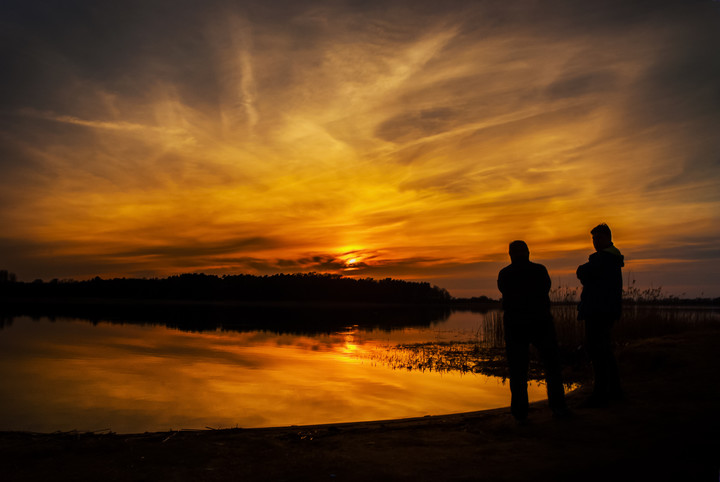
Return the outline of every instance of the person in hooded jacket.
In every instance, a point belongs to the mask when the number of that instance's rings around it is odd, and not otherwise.
[[[607,406],[611,400],[623,399],[624,395],[621,387],[618,369],[613,349],[611,332],[613,325],[621,318],[622,304],[622,268],[624,264],[624,257],[612,242],[612,234],[609,225],[602,223],[591,230],[593,246],[597,252],[590,255],[588,262],[578,267],[576,274],[582,285],[581,301],[578,307],[578,319],[585,322],[586,342],[594,373],[594,382],[592,395],[583,405],[587,407],[600,407]]]

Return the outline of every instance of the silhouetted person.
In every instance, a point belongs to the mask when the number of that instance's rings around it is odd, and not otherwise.
[[[529,347],[531,343],[538,349],[544,365],[549,405],[555,415],[564,416],[568,414],[566,406],[554,324],[550,309],[549,291],[551,286],[551,281],[545,266],[529,261],[529,250],[525,241],[513,241],[509,246],[510,264],[499,272],[497,283],[502,296],[504,315],[504,327],[507,357],[510,370],[511,410],[514,417],[520,422],[525,422],[528,414],[528,400],[527,385],[529,362]]]
[[[624,257],[613,244],[611,230],[606,224],[600,224],[591,230],[593,246],[597,251],[590,255],[588,262],[578,267],[577,276],[583,286],[580,303],[578,307],[578,320],[585,320],[586,342],[594,373],[594,383],[593,392],[589,399],[583,404],[587,407],[605,407],[611,399],[623,399],[617,365],[613,350],[611,334],[612,326],[621,317],[622,287],[622,274],[621,269],[624,265]]]

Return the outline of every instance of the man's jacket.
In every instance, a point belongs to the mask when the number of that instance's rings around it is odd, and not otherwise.
[[[551,319],[549,293],[551,281],[546,268],[540,264],[526,261],[524,262],[516,262],[502,269],[498,276],[498,287],[502,295],[502,301],[506,321],[531,321],[538,320],[543,321]]]
[[[623,284],[621,269],[624,265],[624,257],[617,248],[612,245],[591,255],[588,262],[578,267],[577,276],[583,286],[580,303],[578,307],[578,319],[583,320],[590,318],[600,318],[616,320],[621,317],[622,289]]]

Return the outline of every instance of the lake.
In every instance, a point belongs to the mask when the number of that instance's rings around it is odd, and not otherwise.
[[[44,432],[109,430],[121,433],[211,428],[260,427],[392,419],[487,409],[510,405],[509,385],[501,378],[460,370],[409,369],[387,361],[395,351],[412,344],[497,344],[500,315],[496,309],[487,312],[455,311],[435,319],[380,326],[376,323],[341,325],[319,331],[216,327],[204,330],[181,328],[163,323],[149,323],[18,316],[4,319],[0,333],[0,429]],[[531,381],[529,391],[531,401],[545,398],[544,384]],[[717,312],[708,311],[712,323],[717,321]],[[679,321],[689,326],[698,321]]]

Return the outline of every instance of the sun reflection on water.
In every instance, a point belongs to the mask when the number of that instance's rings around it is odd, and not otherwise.
[[[187,428],[254,427],[388,419],[477,410],[508,405],[509,391],[500,379],[469,373],[397,369],[366,357],[380,343],[354,325],[338,333],[310,335],[277,334],[263,331],[239,332],[186,332],[165,327],[73,321],[52,322],[18,317],[11,326],[0,333],[0,429],[42,431],[111,429],[117,432],[137,432]],[[544,398],[544,390],[539,386],[532,386],[531,398]]]

